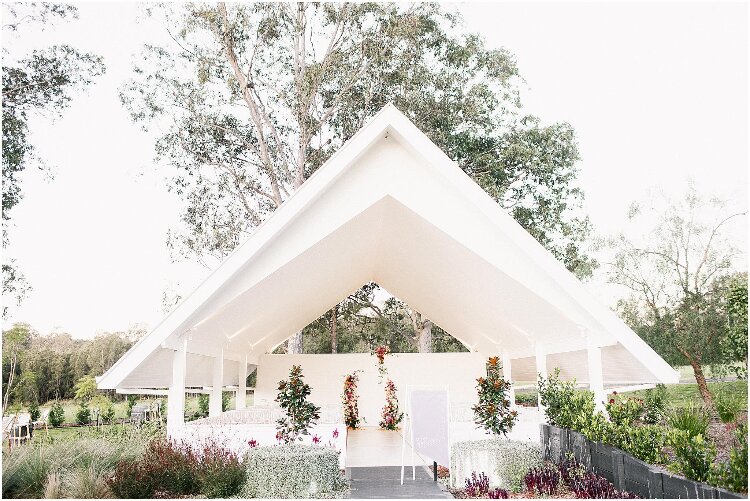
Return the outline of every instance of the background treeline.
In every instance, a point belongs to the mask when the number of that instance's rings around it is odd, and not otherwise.
[[[101,333],[92,339],[74,339],[69,333],[56,333],[45,335],[38,333],[29,324],[15,324],[12,328],[3,332],[2,383],[4,409],[10,403],[37,403],[42,404],[51,400],[73,399],[75,395],[75,385],[83,377],[87,375],[97,376],[102,374],[111,366],[146,332],[136,327],[126,332]]]

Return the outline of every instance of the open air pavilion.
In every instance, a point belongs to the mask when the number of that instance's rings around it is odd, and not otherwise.
[[[389,374],[401,392],[409,385],[447,385],[457,438],[479,433],[471,422],[470,407],[476,398],[475,379],[483,373],[487,356],[499,356],[506,380],[531,381],[557,367],[563,379],[575,379],[592,390],[601,403],[608,388],[679,381],[677,373],[547,251],[395,107],[387,105],[358,132],[164,320],[97,380],[100,388],[129,392],[164,391],[168,392],[168,434],[173,437],[191,438],[219,433],[240,448],[250,438],[273,441],[276,410],[273,405],[276,385],[294,363],[302,365],[306,381],[312,386],[311,400],[323,409],[317,432],[325,441],[337,430],[336,447],[346,453],[346,432],[340,409],[344,375],[361,369],[360,411],[367,425],[376,425],[383,398],[374,357],[368,354],[312,355],[272,355],[275,348],[363,285],[375,281],[458,339],[469,352],[438,354],[395,354],[388,357]],[[210,417],[202,422],[184,423],[185,393],[198,390],[210,392]],[[532,408],[518,436],[538,437],[538,411]],[[222,414],[221,394],[228,389],[238,392],[236,409]],[[245,406],[247,375],[258,370],[253,406]],[[357,451],[348,451],[352,461]]]

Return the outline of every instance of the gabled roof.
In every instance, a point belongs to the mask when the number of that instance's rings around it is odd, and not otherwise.
[[[533,355],[540,345],[567,375],[586,382],[585,364],[577,363],[589,343],[602,347],[605,382],[677,382],[676,372],[568,271],[392,104],[380,111],[154,329],[98,380],[101,388],[168,385],[169,370],[156,377],[154,368],[165,350],[175,349],[180,336],[188,336],[188,352],[195,357],[215,356],[222,347],[228,361],[244,361],[270,351],[368,281],[375,281],[448,331],[472,350],[490,353],[507,352],[515,359],[513,373],[534,375]],[[210,384],[210,374],[206,373],[205,384]]]

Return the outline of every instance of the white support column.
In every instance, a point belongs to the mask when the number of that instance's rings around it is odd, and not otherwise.
[[[546,352],[543,345],[537,343],[536,348],[536,361],[537,379],[540,374],[542,378],[547,378],[548,374],[547,367]],[[538,395],[538,408],[540,412],[544,411],[543,407],[541,403],[541,395]]]
[[[176,430],[184,425],[185,393],[186,359],[187,337],[185,334],[179,344],[179,348],[174,352],[172,366],[172,380],[168,392],[167,436],[171,436]]]
[[[512,370],[511,359],[509,355],[505,350],[502,353],[503,374],[503,378],[510,383],[509,394],[509,399],[511,403],[511,408],[515,408],[516,406],[515,390],[513,386],[512,375]]]
[[[209,417],[219,416],[222,412],[222,401],[223,379],[224,353],[224,349],[222,348],[218,356],[214,358],[212,385],[212,390],[209,399]]]
[[[246,408],[246,399],[247,391],[246,382],[248,374],[247,373],[247,355],[240,356],[238,376],[238,388],[236,398],[236,409],[241,410]]]
[[[587,356],[588,368],[589,388],[594,394],[596,409],[605,412],[605,408],[604,403],[607,396],[604,389],[603,376],[603,368],[602,363],[601,348],[595,345],[591,337],[587,337]]]

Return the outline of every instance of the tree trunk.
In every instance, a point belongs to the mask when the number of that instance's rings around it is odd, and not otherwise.
[[[419,333],[418,341],[419,351],[421,353],[432,353],[432,330],[431,332],[432,322],[429,320],[427,320],[422,323],[422,327]]]
[[[303,347],[303,331],[301,330],[288,339],[287,346],[287,354],[301,354]]]
[[[695,379],[698,385],[698,388],[706,406],[713,409],[713,398],[708,388],[700,361],[690,356],[689,360],[694,372]]]
[[[432,331],[431,333],[432,323],[429,319],[425,319],[418,311],[409,309],[408,311],[411,319],[414,331],[414,335],[416,338],[417,347],[420,353],[432,353]]]
[[[337,306],[339,305],[335,305],[331,311],[331,318],[330,322],[331,328],[331,353],[335,354],[337,351]]]

